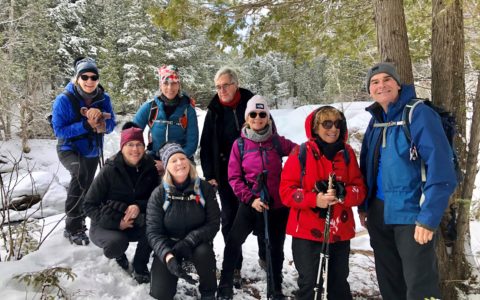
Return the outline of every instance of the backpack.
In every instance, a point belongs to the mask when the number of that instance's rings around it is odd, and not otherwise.
[[[445,135],[448,141],[453,154],[454,167],[457,175],[457,180],[461,181],[462,174],[460,168],[456,151],[454,144],[455,137],[457,133],[456,130],[456,118],[451,112],[447,111],[442,108],[435,105],[428,99],[421,99],[415,98],[410,100],[408,104],[405,107],[402,114],[403,129],[407,138],[410,143],[411,160],[416,160],[418,156],[416,149],[411,137],[410,126],[414,110],[418,104],[423,103],[431,108],[439,115]],[[422,160],[422,182],[426,182],[426,177],[425,166]]]
[[[151,131],[154,124],[157,118],[158,114],[158,106],[154,98],[151,102],[149,114],[147,121],[147,124],[149,128],[147,149],[152,151],[153,145],[153,140],[151,135]],[[187,115],[188,105],[184,111],[183,115],[179,118],[178,122],[165,120],[161,120],[157,121],[168,125],[176,125],[180,126],[184,129],[186,129],[188,125],[188,119]],[[192,98],[187,96],[190,101],[190,105],[195,108],[196,101]]]
[[[62,94],[66,95],[70,102],[72,106],[73,111],[75,114],[74,122],[78,122],[83,119],[80,110],[80,104],[78,100],[74,95],[69,92],[65,90],[64,90]],[[46,119],[53,131],[53,127],[52,120],[53,117],[52,113],[51,113],[46,116]]]
[[[188,106],[187,106],[184,111],[182,117],[180,117],[178,121],[159,120],[158,122],[163,123],[170,125],[176,125],[180,126],[185,129],[186,128],[187,128],[188,123],[187,112]],[[158,106],[155,100],[152,100],[151,103],[150,110],[147,123],[150,129],[154,126],[153,125],[157,118],[158,114]],[[196,100],[187,96],[188,97],[190,101],[190,105],[194,108],[195,108]]]
[[[186,196],[176,196],[171,194],[170,191],[170,187],[164,180],[163,183],[164,196],[165,202],[164,200],[163,208],[164,212],[166,212],[171,202],[171,200],[193,200],[198,204],[202,205],[202,207],[205,207],[205,199],[200,185],[201,181],[199,177],[198,176],[195,180],[194,185],[194,190],[195,194],[193,194]]]

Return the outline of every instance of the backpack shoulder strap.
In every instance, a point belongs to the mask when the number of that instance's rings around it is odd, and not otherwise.
[[[201,188],[201,181],[199,177],[197,177],[194,184],[194,189],[196,197],[196,202],[202,205],[202,207],[205,207],[205,198],[203,194],[203,192]]]
[[[236,141],[237,141],[237,144],[240,156],[240,163],[243,159],[244,154],[244,150],[245,144],[244,146],[244,141],[243,137],[239,136],[241,137],[238,137]]]
[[[81,120],[82,118],[81,112],[80,111],[81,109],[79,101],[73,94],[68,91],[64,90],[62,94],[66,95],[70,102],[74,113],[75,113],[75,122],[77,122]]]
[[[167,210],[170,204],[170,200],[168,196],[170,192],[170,187],[163,179],[162,186],[163,184],[164,196],[164,203],[162,207],[165,213]]]
[[[412,120],[413,112],[417,105],[421,103],[424,103],[425,99],[421,99],[415,98],[409,101],[405,107],[402,114],[403,128],[408,141],[412,141],[411,135],[410,126]]]
[[[273,146],[280,157],[281,160],[284,155],[285,157],[285,154],[283,152],[282,146],[280,142],[278,134],[274,134],[276,135],[273,135],[272,140]]]
[[[302,143],[299,148],[298,157],[300,165],[301,172],[300,177],[300,184],[302,184],[305,173],[306,160],[307,150],[306,143]]]
[[[149,128],[153,128],[152,127],[158,115],[158,106],[154,98],[151,102],[149,114],[148,119],[147,125],[148,123]]]

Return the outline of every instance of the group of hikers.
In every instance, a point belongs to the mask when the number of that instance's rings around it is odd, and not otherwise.
[[[157,299],[174,299],[179,278],[193,284],[197,283],[189,265],[193,265],[198,276],[200,299],[234,299],[234,288],[242,288],[242,245],[250,233],[257,235],[259,264],[267,272],[267,299],[287,299],[282,290],[285,235],[291,235],[293,261],[298,274],[298,289],[294,291],[294,299],[353,299],[348,281],[350,241],[355,235],[355,222],[352,207],[357,206],[361,224],[367,228],[374,253],[376,274],[383,299],[441,299],[435,250],[435,233],[456,183],[452,151],[445,136],[439,116],[427,105],[421,105],[414,111],[410,126],[411,137],[406,137],[401,121],[404,108],[416,96],[414,85],[403,85],[394,66],[383,61],[368,69],[365,85],[374,103],[367,108],[372,117],[365,134],[358,164],[355,152],[348,143],[347,119],[341,111],[331,106],[321,106],[310,113],[305,120],[306,141],[299,146],[278,133],[266,99],[241,87],[236,70],[223,66],[214,77],[216,94],[209,103],[200,140],[194,100],[182,91],[180,72],[174,65],[164,65],[158,69],[159,93],[140,107],[132,120],[122,126],[119,152],[103,161],[103,137],[114,130],[116,119],[109,96],[100,84],[100,73],[95,61],[87,57],[74,61],[74,77],[53,103],[52,124],[58,143],[57,150],[60,162],[72,175],[65,205],[66,219],[64,235],[74,245],[88,245],[90,240],[139,283],[150,283],[150,295]],[[217,285],[216,262],[213,240],[221,227],[225,245],[220,279]],[[199,177],[194,159],[198,144],[204,179]],[[131,241],[138,242],[131,264],[125,253]],[[91,219],[88,236],[85,220],[87,216]],[[149,126],[148,142],[144,138],[144,128]],[[153,261],[149,270],[148,265],[153,251]],[[220,206],[215,195],[218,190]],[[101,169],[95,177],[98,164]]]

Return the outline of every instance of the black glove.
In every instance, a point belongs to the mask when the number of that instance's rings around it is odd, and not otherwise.
[[[145,218],[145,214],[141,213],[134,219],[134,226],[139,227],[144,227],[146,224]]]
[[[315,190],[318,192],[327,193],[328,187],[328,180],[325,180],[321,181],[317,181],[315,184]]]
[[[192,256],[193,248],[191,244],[191,243],[184,239],[179,241],[173,246],[172,251],[175,257],[179,258],[190,259]]]
[[[175,257],[173,257],[166,263],[167,268],[171,274],[178,277],[183,279],[189,283],[191,284],[195,284],[198,282],[197,281],[193,279],[190,275],[188,275],[178,262]]]
[[[343,182],[339,181],[335,181],[334,186],[334,187],[336,191],[336,197],[340,200],[338,201],[342,202],[345,200],[346,192],[345,185]]]

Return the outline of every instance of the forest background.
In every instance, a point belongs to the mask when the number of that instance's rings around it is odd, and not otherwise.
[[[53,138],[44,116],[50,112],[52,101],[73,75],[72,61],[79,56],[93,56],[101,69],[101,82],[112,97],[115,111],[120,114],[132,113],[158,90],[156,66],[174,63],[180,67],[183,89],[196,99],[199,107],[205,108],[214,93],[213,76],[220,66],[228,64],[238,68],[242,86],[267,97],[274,108],[293,107],[310,103],[314,104],[366,100],[364,81],[366,70],[375,62],[382,60],[395,62],[405,83],[416,83],[418,96],[431,98],[454,113],[459,123],[457,144],[464,180],[451,202],[457,210],[459,241],[450,253],[440,245],[439,252],[444,291],[450,295],[445,299],[454,299],[455,289],[467,290],[474,287],[475,271],[470,268],[468,219],[479,218],[479,208],[471,205],[471,192],[478,169],[479,114],[480,42],[480,4],[478,0],[404,0],[347,1],[283,0],[230,1],[216,0],[193,1],[187,0],[160,1],[108,0],[0,0],[0,140],[10,140],[13,132],[20,132],[25,153],[29,151],[28,138]]]

